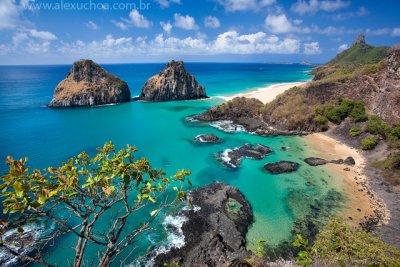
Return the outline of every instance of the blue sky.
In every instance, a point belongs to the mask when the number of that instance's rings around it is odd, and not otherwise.
[[[88,58],[105,63],[164,62],[173,59],[202,62],[299,62],[303,60],[320,63],[327,61],[340,51],[349,47],[359,32],[366,32],[367,42],[373,45],[390,45],[400,42],[400,0],[365,1],[341,0],[142,0],[0,0],[0,64],[69,64],[78,59]]]

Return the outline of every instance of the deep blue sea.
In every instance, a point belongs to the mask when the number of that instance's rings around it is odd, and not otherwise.
[[[163,168],[170,175],[183,168],[192,170],[191,179],[195,186],[206,185],[216,180],[236,186],[242,191],[253,207],[255,221],[247,236],[249,247],[253,249],[258,240],[263,239],[274,245],[289,236],[295,215],[286,201],[288,191],[305,188],[307,182],[314,181],[313,193],[329,189],[328,185],[322,183],[320,178],[329,176],[323,168],[313,169],[302,164],[302,159],[308,155],[308,147],[300,137],[260,137],[241,132],[232,134],[223,132],[206,124],[201,125],[185,123],[185,117],[203,112],[207,109],[224,101],[221,97],[277,83],[303,81],[312,78],[307,74],[311,67],[300,65],[256,64],[232,63],[187,63],[186,67],[206,89],[207,93],[211,98],[207,100],[154,103],[132,102],[118,105],[89,108],[54,109],[47,108],[46,104],[51,100],[54,88],[68,73],[70,66],[65,65],[51,66],[0,66],[0,161],[4,162],[7,155],[29,158],[29,165],[35,168],[44,168],[50,165],[56,165],[84,150],[91,154],[105,142],[111,140],[120,148],[128,144],[135,145],[139,150],[137,157],[147,157],[155,167]],[[240,168],[236,170],[228,169],[216,160],[216,153],[246,144],[247,143],[260,143],[271,147],[275,151],[262,161],[244,160]],[[162,246],[166,247],[184,241],[183,237],[165,230],[167,223],[179,225],[183,220],[168,213],[161,219],[156,231],[148,234],[128,259],[130,263],[152,249]],[[141,88],[147,79],[164,68],[165,64],[125,64],[123,65],[102,65],[105,69],[126,81],[132,92],[132,96],[139,95]],[[275,176],[265,173],[261,167],[266,163],[284,159],[298,162],[302,165],[298,173]],[[61,266],[67,265],[66,258],[74,254],[71,247],[74,241],[73,237],[68,236],[59,240],[55,247],[49,249],[50,257]],[[197,134],[214,133],[223,139],[224,143],[209,145],[197,145],[190,140]],[[0,175],[8,171],[3,163],[0,166]],[[96,248],[90,248],[88,257],[96,255]],[[282,146],[290,147],[287,151],[280,150]]]

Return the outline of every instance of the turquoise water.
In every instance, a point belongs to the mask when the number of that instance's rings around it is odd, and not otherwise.
[[[95,149],[111,139],[119,149],[128,143],[136,146],[139,150],[137,157],[147,157],[154,166],[163,168],[170,175],[183,168],[192,170],[191,179],[195,186],[202,186],[217,180],[237,186],[251,203],[255,216],[255,221],[248,234],[249,247],[253,248],[258,240],[265,239],[273,245],[288,237],[295,218],[285,199],[289,190],[306,188],[313,194],[330,189],[324,181],[330,177],[323,169],[310,168],[300,162],[309,154],[301,137],[261,137],[243,133],[229,134],[218,130],[208,125],[188,124],[184,119],[188,116],[200,113],[212,106],[222,103],[222,99],[214,96],[224,96],[276,83],[301,81],[311,79],[307,74],[309,67],[298,65],[243,64],[189,63],[186,67],[206,89],[211,99],[207,100],[154,103],[132,102],[114,106],[106,106],[93,108],[51,109],[44,107],[51,99],[54,87],[66,76],[70,66],[38,66],[0,67],[0,158],[4,160],[7,155],[18,157],[29,156],[29,165],[38,168],[55,165],[84,150],[93,154]],[[231,170],[226,168],[216,160],[215,154],[223,150],[240,146],[247,143],[260,143],[271,147],[275,151],[261,161],[244,160],[239,170]],[[106,69],[127,81],[133,95],[138,95],[146,79],[162,69],[164,64],[136,64],[134,65],[104,65]],[[266,163],[284,159],[301,163],[301,168],[297,173],[274,176],[266,173],[261,168]],[[150,244],[156,245],[166,241],[167,235],[159,224],[158,230],[147,237],[130,257],[131,261],[148,251]],[[64,267],[66,255],[73,255],[71,245],[74,241],[73,237],[66,237],[59,240],[56,247],[50,250],[53,259]],[[191,141],[197,134],[213,133],[224,139],[223,143],[210,145],[196,144]],[[0,165],[0,174],[6,173],[6,165]],[[282,145],[291,148],[286,151],[281,150]],[[88,252],[95,253],[96,248],[91,248]]]

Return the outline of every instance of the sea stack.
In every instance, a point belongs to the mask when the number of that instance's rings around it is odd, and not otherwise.
[[[140,100],[152,102],[159,102],[181,100],[200,99],[207,98],[205,88],[196,81],[195,77],[186,71],[184,67],[184,63],[181,61],[172,61],[167,64],[166,68],[159,73],[148,80],[143,87],[140,96],[135,100]]]
[[[51,107],[67,107],[90,106],[128,102],[131,100],[131,93],[126,82],[111,74],[91,60],[81,60],[74,63],[66,78],[58,84],[54,91],[54,96],[48,106]]]

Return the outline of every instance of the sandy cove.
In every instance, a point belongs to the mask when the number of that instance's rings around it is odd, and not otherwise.
[[[351,225],[358,226],[360,223],[365,225],[370,220],[374,220],[379,219],[381,224],[388,224],[390,217],[390,213],[384,202],[380,200],[372,190],[368,183],[368,178],[365,173],[365,168],[366,160],[361,152],[322,133],[316,133],[304,137],[311,147],[319,153],[317,156],[327,160],[344,159],[350,156],[354,158],[356,166],[347,166],[328,163],[325,167],[334,175],[338,178],[337,182],[346,194],[347,200],[346,206],[341,215],[349,220]]]
[[[338,177],[337,182],[346,194],[348,200],[345,208],[341,215],[349,220],[350,224],[355,225],[368,223],[368,219],[372,221],[378,218],[381,224],[387,224],[390,219],[390,213],[383,201],[378,198],[368,184],[368,178],[365,169],[366,160],[361,152],[323,133],[316,133],[303,137],[319,155],[314,155],[329,160],[344,159],[350,156],[355,159],[356,165],[352,167],[328,163],[325,167],[334,175]],[[260,100],[265,104],[271,102],[279,95],[296,86],[301,87],[307,86],[308,82],[296,82],[276,84],[243,93],[237,94],[226,98],[229,100],[238,97],[255,98]]]
[[[295,86],[300,87],[306,86],[305,85],[309,82],[292,82],[290,83],[285,83],[275,84],[268,86],[256,89],[248,92],[236,94],[232,96],[226,97],[227,100],[230,100],[236,97],[239,97],[254,98],[258,99],[265,104],[272,101],[273,100],[279,95],[283,93],[289,89],[295,87]]]

